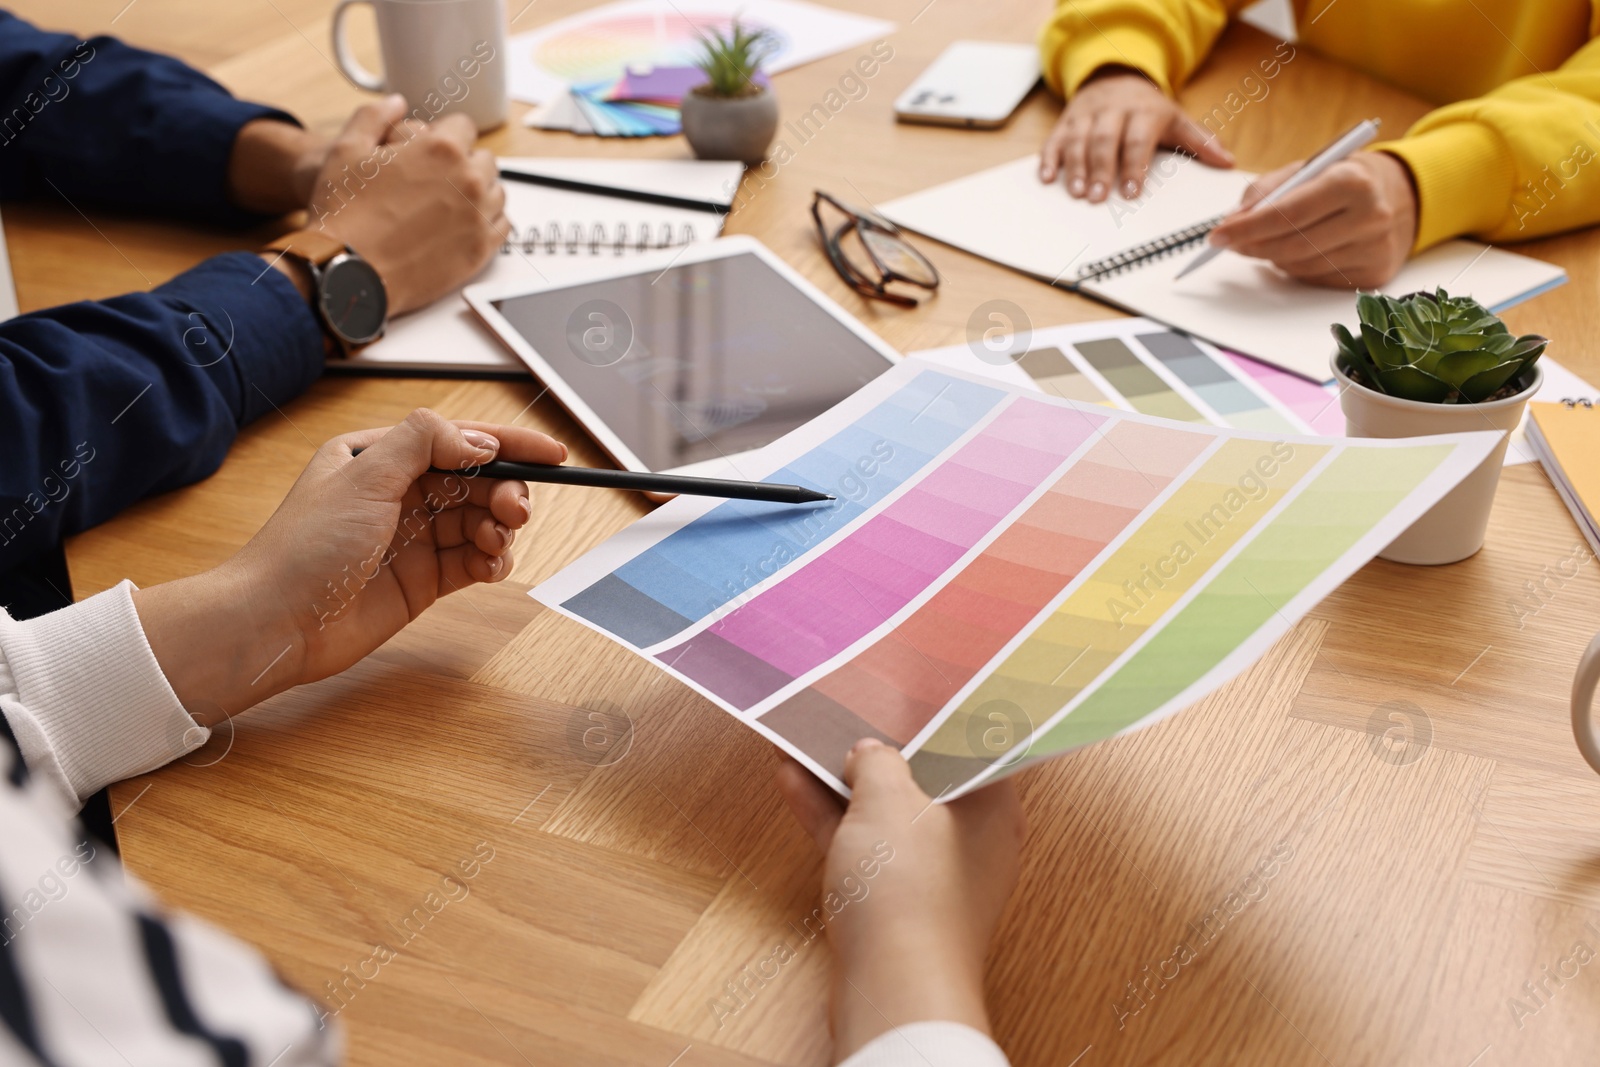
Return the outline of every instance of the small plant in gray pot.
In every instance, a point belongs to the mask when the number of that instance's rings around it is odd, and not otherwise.
[[[763,160],[776,132],[780,115],[775,94],[760,75],[760,63],[776,42],[767,29],[749,30],[734,19],[726,36],[714,29],[702,37],[703,53],[696,63],[708,80],[686,93],[681,102],[682,129],[697,158],[714,160],[736,160],[750,164]]]
[[[1398,438],[1479,430],[1503,430],[1508,435],[1478,468],[1379,555],[1386,559],[1409,564],[1446,564],[1473,556],[1482,546],[1510,432],[1517,428],[1528,400],[1537,392],[1543,376],[1536,363],[1549,342],[1539,335],[1513,336],[1497,317],[1471,298],[1450,296],[1442,289],[1398,298],[1363,294],[1357,297],[1359,335],[1336,323],[1332,329],[1339,348],[1331,360],[1350,437]]]

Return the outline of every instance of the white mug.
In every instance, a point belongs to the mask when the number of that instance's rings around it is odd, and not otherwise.
[[[1597,686],[1600,682],[1600,634],[1596,634],[1580,660],[1574,681],[1571,706],[1573,730],[1579,750],[1593,769],[1600,774],[1600,740],[1597,736],[1592,717],[1592,707]]]
[[[411,116],[430,120],[441,114],[457,111],[470,117],[481,133],[503,124],[507,118],[506,27],[504,0],[340,0],[331,18],[333,45],[341,72],[357,87],[375,92],[398,93],[407,98]],[[344,27],[349,8],[362,2],[375,10],[384,71],[380,76],[365,69],[351,54]]]

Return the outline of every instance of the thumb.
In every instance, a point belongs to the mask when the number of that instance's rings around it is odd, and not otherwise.
[[[858,742],[847,755],[843,778],[852,791],[851,811],[864,809],[869,816],[884,815],[883,806],[903,804],[910,801],[920,808],[928,799],[914,779],[908,763],[897,749],[887,745],[875,738],[867,737]]]
[[[459,427],[430,409],[420,408],[411,413],[402,423],[384,433],[351,462],[352,468],[374,479],[383,490],[397,497],[431,467],[447,470],[465,470],[493,460],[500,450],[500,442],[492,435],[481,430]]]
[[[352,143],[368,149],[376,148],[387,136],[390,127],[405,116],[407,104],[405,98],[398,94],[391,94],[381,100],[361,106],[349,118],[339,136],[340,140]]]
[[[1191,153],[1201,162],[1211,166],[1227,168],[1232,167],[1235,161],[1232,153],[1222,146],[1216,136],[1194,122],[1186,116],[1179,114],[1169,129],[1167,141],[1171,147],[1180,148]]]

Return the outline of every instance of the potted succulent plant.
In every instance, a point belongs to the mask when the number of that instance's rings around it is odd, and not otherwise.
[[[777,130],[779,116],[775,94],[760,73],[760,63],[776,41],[767,29],[749,30],[734,19],[726,36],[714,29],[702,37],[703,53],[696,63],[708,80],[686,93],[681,102],[682,128],[691,147],[699,158],[754,163],[763,160]]]
[[[1543,376],[1535,363],[1549,342],[1539,335],[1513,336],[1498,318],[1470,297],[1451,297],[1443,289],[1400,297],[1358,295],[1359,336],[1338,323],[1331,328],[1339,348],[1331,360],[1349,436],[1392,438],[1491,429],[1513,432]],[[1507,443],[1504,439],[1481,466],[1379,555],[1404,564],[1445,564],[1467,558],[1481,549]]]

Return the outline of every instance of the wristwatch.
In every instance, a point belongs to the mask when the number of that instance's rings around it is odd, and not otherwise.
[[[305,263],[312,277],[314,306],[324,328],[344,355],[348,356],[383,336],[387,322],[388,300],[384,285],[376,270],[356,252],[332,236],[316,230],[301,230],[286,235],[267,245],[266,250],[294,257]]]

